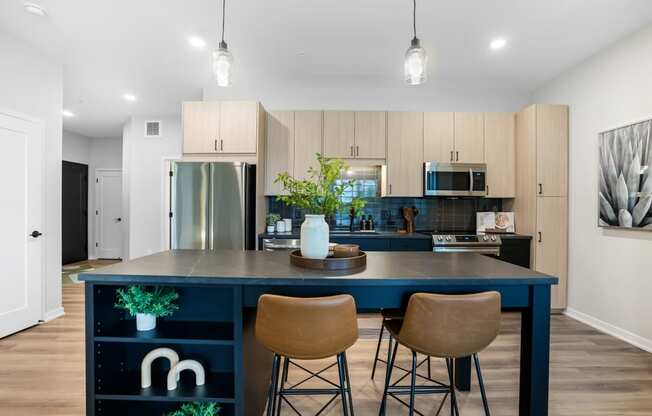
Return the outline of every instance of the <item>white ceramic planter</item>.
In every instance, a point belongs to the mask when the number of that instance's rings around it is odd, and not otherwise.
[[[323,259],[328,256],[329,242],[329,227],[325,220],[324,215],[306,215],[304,221],[301,226],[300,238],[301,240],[301,253],[303,257],[314,259]]]
[[[137,313],[136,316],[136,323],[138,331],[148,331],[156,328],[156,316],[152,314],[145,314]]]
[[[275,232],[275,226],[273,225],[268,225],[267,228],[267,233],[271,233],[270,234]]]

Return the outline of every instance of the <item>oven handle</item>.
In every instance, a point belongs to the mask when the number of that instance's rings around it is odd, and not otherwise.
[[[432,252],[445,253],[470,253],[489,254],[497,256],[500,256],[500,247],[434,247]]]

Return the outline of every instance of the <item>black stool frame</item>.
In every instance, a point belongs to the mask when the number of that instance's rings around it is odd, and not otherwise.
[[[336,398],[341,397],[343,412],[343,416],[355,416],[354,411],[348,365],[345,352],[337,355],[336,362],[314,373],[286,357],[282,357],[276,354],[274,356],[271,380],[268,396],[266,416],[280,416],[282,403],[284,402],[299,416],[303,416],[288,399],[289,396],[310,395],[332,395],[331,399],[314,415],[319,416]],[[290,364],[300,369],[309,374],[309,376],[289,387],[284,387],[287,382],[289,368]],[[297,388],[312,378],[316,378],[324,382],[333,386],[332,388]],[[339,385],[321,376],[321,374],[336,365],[338,366]],[[281,360],[283,360],[283,366],[282,373],[280,370]]]

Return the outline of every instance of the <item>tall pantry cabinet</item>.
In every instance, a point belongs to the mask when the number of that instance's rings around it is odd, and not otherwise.
[[[568,243],[568,107],[561,105],[550,105],[536,104],[522,110],[516,114],[516,195],[513,207],[515,214],[516,232],[533,236],[532,268],[537,271],[559,277],[559,284],[552,287],[551,305],[553,309],[565,309],[567,302]]]

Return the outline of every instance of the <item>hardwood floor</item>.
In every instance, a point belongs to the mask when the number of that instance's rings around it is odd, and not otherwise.
[[[555,315],[552,322],[550,415],[587,416],[652,415],[652,355],[564,316]],[[66,286],[63,290],[66,315],[60,319],[32,328],[0,341],[0,416],[76,416],[84,414],[84,401],[83,284]],[[519,345],[519,316],[505,313],[500,337],[480,357],[493,416],[517,415]],[[385,368],[380,366],[374,382],[369,379],[371,366],[376,343],[372,336],[366,336],[348,351],[356,416],[377,415]],[[482,415],[481,400],[474,376],[472,393],[459,395],[462,416]],[[417,408],[429,415],[435,415],[440,397],[420,395],[417,399]],[[318,409],[324,399],[301,398],[292,401],[307,414]],[[364,333],[379,326],[378,318],[365,316],[359,320]],[[391,399],[388,408],[388,415],[402,415],[408,412]],[[436,359],[433,364],[435,377],[444,380],[445,365]],[[336,401],[325,414],[338,416],[342,410]],[[303,363],[314,370],[321,367],[325,362]],[[302,374],[293,368],[290,380],[299,380]],[[399,357],[402,364],[407,366],[408,354]],[[291,410],[286,406],[283,414],[292,415]],[[449,414],[446,406],[441,414]],[[333,372],[328,376],[335,380]]]

